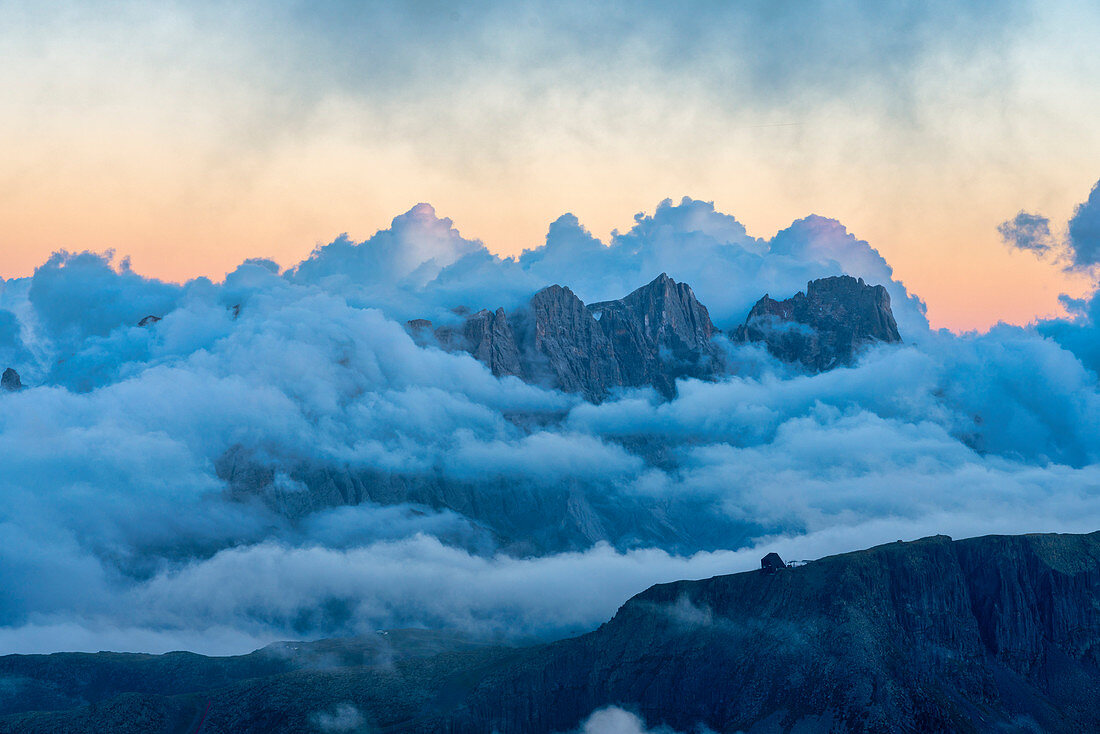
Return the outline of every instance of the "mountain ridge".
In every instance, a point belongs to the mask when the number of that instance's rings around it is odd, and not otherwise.
[[[1100,712],[1087,702],[1100,700],[1100,532],[1087,535],[987,536],[955,542],[943,535],[833,556],[772,574],[753,572],[657,585],[630,599],[608,623],[589,635],[552,644],[535,663],[484,682],[453,731],[473,731],[474,719],[503,731],[565,731],[589,711],[610,704],[631,704],[651,726],[663,724],[685,731],[704,725],[718,731],[1003,731],[1005,727],[1072,732],[1100,728]],[[535,680],[553,679],[555,694],[523,693]],[[520,716],[543,711],[535,726],[517,726]]]
[[[676,381],[681,378],[714,379],[726,372],[723,351],[713,340],[722,333],[711,321],[708,310],[696,297],[691,287],[662,274],[620,299],[584,304],[568,286],[550,285],[536,292],[525,306],[510,312],[484,309],[472,314],[459,310],[460,324],[435,327],[424,318],[407,321],[408,330],[423,343],[429,333],[447,351],[466,351],[490,368],[496,377],[514,376],[526,381],[582,395],[594,403],[607,399],[616,389],[651,387],[668,400],[676,396]],[[773,356],[811,371],[821,371],[853,364],[863,346],[871,342],[894,343],[901,342],[886,289],[846,275],[809,281],[806,291],[780,302],[764,295],[729,337],[736,343],[762,343]]]
[[[983,537],[954,541],[942,535],[830,556],[772,573],[754,571],[655,585],[629,599],[607,623],[580,637],[523,648],[473,643],[425,632],[401,641],[388,662],[375,656],[383,639],[280,644],[276,649],[291,661],[281,673],[226,683],[224,676],[208,689],[165,695],[112,690],[85,705],[35,713],[26,711],[0,716],[0,732],[184,731],[197,712],[208,710],[203,732],[301,731],[316,712],[340,705],[352,706],[364,726],[395,732],[558,732],[575,730],[592,711],[614,704],[638,712],[649,727],[668,726],[678,731],[815,732],[1031,731],[1076,732],[1100,728],[1100,628],[1100,532],[1083,535],[1049,534]],[[52,679],[34,679],[32,669],[44,656],[0,657],[4,672],[48,687]],[[317,666],[319,652],[327,651],[341,665]],[[184,659],[208,666],[235,659]],[[301,663],[293,657],[298,646],[306,648]]]

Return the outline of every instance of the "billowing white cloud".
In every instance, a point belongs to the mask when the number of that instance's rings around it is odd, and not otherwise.
[[[220,284],[201,279],[179,286],[148,280],[103,256],[59,253],[28,279],[6,281],[0,294],[0,354],[22,373],[29,388],[0,398],[0,652],[114,648],[242,651],[270,639],[351,633],[398,626],[448,627],[485,635],[550,637],[585,630],[608,618],[627,597],[653,583],[748,570],[767,549],[801,559],[924,534],[1094,530],[1100,523],[1100,420],[1094,302],[1081,303],[1074,319],[958,336],[928,330],[920,302],[908,294],[876,251],[832,220],[809,216],[764,242],[705,202],[664,203],[605,245],[566,215],[552,224],[546,245],[513,259],[498,259],[420,206],[363,244],[338,239],[286,274],[264,259],[245,262]],[[738,371],[716,382],[682,381],[672,402],[647,391],[627,391],[600,405],[493,374],[471,357],[417,346],[400,321],[415,315],[446,318],[451,306],[514,305],[548,282],[566,283],[589,301],[621,296],[663,271],[690,283],[719,323],[734,325],[763,293],[786,297],[812,278],[846,271],[890,288],[906,344],[872,348],[856,366],[817,375],[798,374],[754,348],[722,342]]]
[[[712,203],[685,198],[678,204],[664,200],[651,215],[639,214],[628,232],[615,232],[606,244],[589,233],[573,215],[563,215],[551,224],[544,244],[515,258],[500,258],[489,253],[478,241],[462,239],[449,219],[438,219],[432,209],[423,203],[393,220],[392,227],[359,244],[341,238],[319,249],[286,275],[295,283],[316,285],[345,296],[354,304],[376,306],[395,318],[454,319],[449,310],[457,306],[480,308],[515,307],[537,290],[550,284],[566,285],[587,303],[618,298],[665,272],[678,281],[688,282],[718,325],[727,329],[742,322],[753,304],[766,293],[782,299],[804,288],[810,279],[847,273],[888,287],[900,327],[911,336],[928,330],[923,304],[894,279],[890,265],[867,242],[857,239],[837,221],[815,216],[799,220],[767,242],[750,236],[734,217],[716,211]],[[414,247],[424,259],[417,268],[393,249]]]

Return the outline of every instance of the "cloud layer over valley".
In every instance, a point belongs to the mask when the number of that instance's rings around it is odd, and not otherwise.
[[[960,336],[928,329],[922,302],[907,291],[878,252],[833,220],[811,215],[763,241],[706,202],[665,202],[604,244],[568,214],[552,223],[544,245],[501,260],[421,203],[364,243],[340,237],[285,273],[268,260],[247,260],[219,284],[202,278],[179,285],[144,278],[108,255],[59,252],[26,278],[0,282],[0,368],[15,367],[27,387],[0,398],[0,653],[101,648],[239,653],[274,639],[345,634],[402,626],[444,627],[509,638],[547,638],[592,628],[650,583],[749,569],[767,548],[796,559],[937,533],[965,536],[994,532],[1087,531],[1100,527],[1100,399],[1096,301],[1070,303],[1071,318]],[[455,308],[518,308],[544,285],[565,284],[587,303],[620,297],[663,273],[690,284],[718,327],[729,333],[763,294],[785,299],[820,277],[848,273],[888,288],[903,344],[870,347],[856,366],[810,375],[774,359],[764,349],[718,337],[727,365],[716,381],[682,380],[672,401],[649,389],[620,391],[600,404],[511,377],[498,378],[470,355],[416,344],[404,323],[411,318],[456,322]],[[1016,239],[1042,233],[1033,220],[1017,220]]]

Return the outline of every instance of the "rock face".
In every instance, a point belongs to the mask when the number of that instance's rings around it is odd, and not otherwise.
[[[621,299],[585,305],[570,289],[556,284],[538,292],[524,308],[506,314],[503,309],[478,311],[459,324],[433,329],[431,322],[419,318],[408,322],[409,331],[422,344],[433,340],[445,349],[468,351],[499,376],[509,375],[569,392],[582,393],[589,401],[602,402],[615,388],[652,386],[667,398],[675,397],[677,378],[713,379],[722,372],[723,361],[712,339],[719,332],[689,286],[663,275]],[[805,292],[779,302],[765,295],[751,310],[746,321],[731,334],[734,341],[763,343],[774,356],[816,372],[853,364],[863,346],[873,342],[901,342],[886,289],[846,275],[810,281]]]
[[[497,377],[508,375],[524,378],[525,374],[513,333],[504,310],[499,307],[494,313],[484,309],[468,317],[461,327],[442,327],[434,332],[441,345],[450,350],[462,350],[470,352],[474,357],[486,364]],[[431,323],[423,320],[409,322],[411,328],[430,328]]]
[[[863,281],[846,275],[809,281],[806,291],[783,301],[776,301],[765,295],[752,308],[745,323],[737,328],[733,335],[734,341],[763,343],[771,354],[787,362],[799,363],[809,370],[817,372],[852,364],[863,346],[873,342],[896,343],[902,341],[891,310],[889,294],[882,285],[870,286]]]
[[[663,273],[657,279],[620,300],[591,304],[588,308],[610,338],[616,353],[625,384],[631,385],[650,384],[666,395],[675,394],[675,379],[684,376],[705,378],[717,374],[720,362],[710,340],[717,332],[710,319],[707,309],[698,301],[689,285],[676,282]]]
[[[711,339],[717,333],[704,306],[697,301],[690,287],[663,275],[620,300],[586,305],[569,289],[555,284],[536,293],[526,307],[508,315],[501,308],[492,313],[486,309],[467,317],[461,325],[441,327],[434,332],[438,343],[446,349],[467,351],[486,364],[498,376],[513,375],[526,380],[585,395],[589,400],[603,401],[614,388],[652,386],[668,398],[674,395],[677,377],[711,378],[718,372],[719,358]],[[415,336],[431,324],[420,319],[408,322]]]
[[[612,342],[600,324],[586,308],[584,304],[570,289],[555,285],[539,291],[531,300],[528,312],[519,314],[521,337],[530,374],[536,381],[542,381],[568,392],[579,392],[596,401],[604,399],[613,387],[625,385]]]
[[[665,725],[677,731],[814,732],[1100,732],[1100,532],[1087,535],[992,536],[955,542],[941,536],[825,558],[804,565],[657,585],[627,601],[613,619],[592,633],[548,645],[516,649],[484,645],[427,632],[392,633],[392,646],[381,639],[287,643],[238,658],[207,658],[191,654],[7,656],[0,661],[0,732],[190,732],[205,711],[202,733],[304,731],[316,713],[342,703],[355,707],[365,729],[398,732],[572,732],[596,709],[616,704],[639,712],[651,729]]]
[[[0,390],[5,391],[14,391],[21,390],[23,387],[19,374],[11,367],[5,369],[0,379]]]

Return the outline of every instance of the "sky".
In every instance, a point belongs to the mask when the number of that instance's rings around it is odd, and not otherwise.
[[[411,3],[0,2],[0,150],[0,277],[28,276],[56,250],[114,252],[142,275],[180,282],[203,274],[219,280],[246,258],[265,257],[289,268],[342,233],[362,241],[417,203],[426,202],[496,254],[513,255],[543,244],[550,223],[569,212],[603,242],[666,199],[692,195],[736,216],[753,236],[765,239],[811,213],[833,218],[880,251],[909,290],[925,300],[932,326],[963,330],[1065,314],[1059,296],[1083,297],[1095,282],[1087,274],[1006,244],[997,226],[1026,210],[1065,224],[1100,175],[1100,56],[1094,53],[1100,9],[1085,2],[878,2],[616,3]]]

